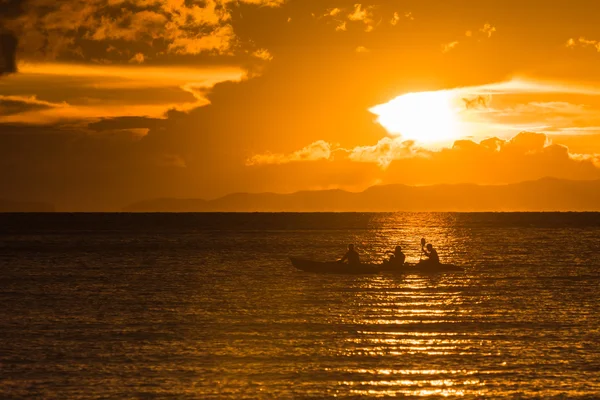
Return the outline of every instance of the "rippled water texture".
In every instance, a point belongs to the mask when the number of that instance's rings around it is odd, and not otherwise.
[[[407,396],[416,398],[445,396],[473,398],[594,397],[600,393],[600,256],[600,214],[514,214],[88,214],[0,215],[1,232],[0,251],[0,398],[195,398],[199,399],[365,397]],[[317,275],[293,270],[287,256],[300,256],[329,261],[342,255],[347,243],[357,243],[364,261],[381,261],[384,251],[402,244],[409,262],[418,261],[419,239],[424,236],[436,245],[443,261],[465,266],[466,273],[427,276],[383,274],[371,276]]]

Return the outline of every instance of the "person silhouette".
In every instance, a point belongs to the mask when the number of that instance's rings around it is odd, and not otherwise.
[[[440,263],[438,254],[436,250],[431,243],[429,243],[425,246],[427,250],[423,249],[422,248],[423,253],[427,258],[428,259],[422,262],[424,262],[432,264],[438,264]]]
[[[353,244],[349,244],[348,246],[348,250],[339,262],[343,262],[347,260],[349,265],[356,265],[360,264],[359,254],[358,253],[355,249]]]
[[[401,246],[396,246],[393,252],[389,251],[385,254],[391,254],[389,259],[388,262],[395,265],[402,266],[405,262],[406,257],[404,253],[402,251]]]

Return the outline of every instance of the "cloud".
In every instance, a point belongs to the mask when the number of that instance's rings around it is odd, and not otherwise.
[[[461,88],[475,94],[493,95],[520,94],[532,93],[536,94],[553,93],[590,95],[595,96],[600,95],[600,87],[582,85],[574,83],[568,83],[559,81],[541,80],[522,78],[514,78],[510,80],[477,86]]]
[[[485,23],[483,27],[478,30],[480,38],[487,38],[487,39],[491,38],[492,34],[497,31],[496,27],[495,27],[488,23]],[[442,44],[442,52],[447,53],[454,49],[461,43],[457,40],[444,44]],[[472,30],[465,31],[465,37],[469,40],[477,38]]]
[[[496,33],[496,27],[495,27],[488,23],[485,23],[484,25],[479,31],[483,33],[487,38],[491,38],[492,35],[495,31]]]
[[[542,152],[550,143],[546,135],[532,132],[522,132],[509,140],[504,142],[500,147],[500,151],[503,149],[511,151],[515,151],[522,154],[534,154],[538,152]]]
[[[17,71],[17,64],[16,59],[18,43],[18,37],[7,25],[7,21],[17,17],[23,13],[23,7],[25,0],[0,0],[0,77],[3,75],[13,73]]]
[[[100,17],[99,24],[88,31],[83,37],[96,41],[117,40],[122,40],[127,42],[146,41],[149,43],[157,37],[157,32],[163,32],[165,26],[169,21],[166,15],[156,12],[147,10],[136,12],[124,9],[117,18],[112,18],[107,16]]]
[[[180,155],[174,154],[166,154],[161,157],[157,161],[159,166],[167,167],[186,168],[187,166],[186,161]]]
[[[251,4],[253,5],[271,7],[278,7],[282,5],[287,1],[285,0],[236,0],[242,3]],[[225,2],[227,3],[227,2],[231,3],[235,3],[235,0],[230,0]]]
[[[372,22],[372,7],[367,7],[363,8],[362,4],[355,4],[353,12],[347,15],[350,21],[362,21],[366,23]]]
[[[94,122],[88,124],[88,128],[96,132],[100,132],[113,131],[123,129],[142,129],[146,130],[153,129],[164,129],[166,125],[166,120],[153,118],[141,117],[129,117],[107,118]]]
[[[567,40],[566,46],[570,48],[581,47],[593,47],[596,51],[600,52],[600,41],[596,40],[591,40],[585,38],[585,37],[581,37],[577,40],[571,38]]]
[[[509,137],[520,131],[535,131],[543,133],[568,132],[580,135],[583,128],[595,133],[600,125],[600,87],[570,84],[558,81],[544,81],[521,78],[516,78],[509,81],[476,86],[459,87],[428,92],[406,93],[367,109],[377,116],[376,122],[383,126],[391,136],[401,136],[405,139],[413,139],[432,147],[445,144],[460,137],[479,138],[492,136]]]
[[[247,77],[246,72],[239,67],[217,66],[198,68],[175,66],[158,67],[129,65],[125,66],[48,63],[23,63],[19,65],[20,74],[12,75],[3,80],[3,92],[27,101],[28,107],[10,107],[14,112],[0,114],[0,123],[50,124],[89,119],[107,118],[122,116],[141,116],[164,118],[169,110],[187,111],[208,104],[207,94],[213,86],[220,82],[229,81],[239,82]],[[46,96],[54,98],[58,89],[65,100],[58,106],[54,103],[41,101]],[[32,97],[30,90],[36,90],[37,97]],[[40,81],[46,81],[47,85],[39,86]]]
[[[325,14],[325,16],[330,16],[334,17],[340,14],[341,14],[342,10],[341,9],[336,7],[337,8],[332,8],[327,10]]]
[[[336,32],[347,31],[347,24],[345,20],[338,25],[336,26],[335,30]]]
[[[169,86],[174,82],[186,82],[193,81],[204,82],[208,85],[213,85],[219,82],[232,79],[238,81],[244,78],[246,73],[242,68],[233,66],[221,66],[187,67],[175,65],[167,66],[124,66],[57,63],[20,63],[19,68],[23,75],[28,75],[58,77],[65,76],[83,78],[103,78],[108,81],[112,79],[120,79],[138,82],[145,87],[149,85],[158,87]]]
[[[0,137],[0,179],[4,193],[9,193],[16,198],[38,198],[59,204],[59,208],[71,210],[110,209],[116,210],[122,207],[124,199],[136,200],[141,195],[150,197],[164,189],[164,183],[171,181],[174,186],[174,193],[189,180],[188,163],[176,149],[167,148],[162,151],[148,151],[148,136],[138,137],[133,131],[129,134],[121,130],[97,135],[74,128],[68,130],[51,127],[31,127],[20,125],[2,125]],[[163,185],[163,189],[155,190]]]
[[[145,56],[141,53],[137,53],[128,61],[131,63],[136,63],[140,64],[144,63],[145,59]]]
[[[489,96],[478,95],[477,97],[471,98],[463,97],[462,99],[465,104],[465,108],[468,110],[469,109],[476,109],[480,107],[488,107],[488,106],[491,101],[491,96],[487,95]]]
[[[549,133],[554,131],[571,132],[575,134],[583,128],[594,131],[600,124],[600,87],[564,83],[557,81],[540,81],[516,78],[510,81],[455,90],[464,99],[467,113],[462,114],[461,118],[475,123],[474,129],[496,135],[512,131],[527,130]],[[490,104],[494,98],[494,105]]]
[[[374,6],[368,6],[364,7],[360,4],[355,4],[353,10],[347,17],[349,21],[359,22],[363,22],[365,25],[365,31],[369,32],[374,29],[374,19],[373,12]]]
[[[140,53],[147,57],[156,57],[163,54],[197,55],[202,53],[218,55],[242,54],[232,24],[232,12],[241,4],[270,7],[280,6],[284,1],[272,0],[209,0],[201,2],[191,2],[180,0],[159,1],[155,0],[73,0],[68,2],[49,0],[29,0],[25,12],[4,22],[22,41],[25,55],[30,58],[54,59],[62,55],[78,53],[87,59],[100,58],[97,53],[93,56],[87,51],[95,46],[81,46],[81,39],[106,43],[105,49],[114,49],[118,51],[105,52],[104,58],[113,61],[127,61],[134,55]]]
[[[590,162],[596,167],[600,169],[600,154],[571,154],[570,157],[574,160],[585,162]]]
[[[313,143],[301,149],[290,154],[273,154],[269,153],[254,155],[246,161],[246,165],[250,166],[276,164],[284,164],[292,162],[307,161],[326,160],[330,158],[332,153],[330,144],[325,141],[321,140]]]
[[[364,163],[373,163],[378,165],[384,169],[388,167],[393,160],[422,155],[429,151],[415,146],[414,141],[403,141],[399,138],[391,138],[387,137],[382,139],[376,144],[372,146],[359,146],[349,149],[334,146],[326,141],[322,140],[317,141],[297,151],[287,154],[279,154],[267,153],[254,155],[246,161],[246,166],[285,164],[292,162],[312,162],[322,160],[332,160],[347,159],[353,162]]]
[[[16,60],[17,40],[15,36],[9,33],[4,33],[0,32],[0,76],[7,74],[16,72],[17,69],[16,64]]]
[[[324,142],[319,145],[312,144],[290,156],[275,155],[261,163],[249,162],[246,166],[252,166],[269,164],[273,166],[293,161],[306,165],[305,169],[311,169],[310,165],[318,165],[323,174],[342,165],[346,168],[350,168],[348,163],[357,164],[376,165],[377,169],[368,169],[371,182],[417,184],[430,184],[476,182],[486,184],[512,183],[552,176],[565,179],[600,179],[600,166],[596,155],[571,154],[567,147],[559,144],[553,144],[544,133],[522,132],[509,139],[505,140],[493,137],[477,142],[470,140],[456,140],[453,145],[435,151],[422,148],[409,141],[402,141],[398,138],[385,138],[372,146],[360,146],[350,149],[338,148],[331,150],[331,146]],[[319,148],[324,145],[329,151],[318,152],[318,156],[308,157],[298,157],[296,153],[315,154],[310,150],[315,146]]]
[[[355,50],[356,53],[366,53],[370,52],[370,50],[363,46],[358,46]]]
[[[343,8],[344,7],[326,8],[322,14],[317,14],[313,13],[313,17],[317,19],[325,19],[326,21],[335,23],[335,32],[345,32],[353,25],[358,26],[362,25],[364,32],[373,32],[379,24],[384,20],[389,18],[389,14],[380,10],[386,7],[374,6],[367,6],[357,3],[351,7]],[[388,21],[391,26],[397,26],[403,17],[409,20],[415,20],[412,12],[408,11],[401,13],[397,11],[386,11],[391,13],[391,17]]]
[[[289,154],[276,154],[268,153],[255,155],[247,160],[246,165],[250,166],[270,164],[283,164],[291,162],[311,162],[321,160],[338,160],[344,158],[354,162],[365,163],[375,163],[383,169],[388,168],[393,161],[411,158],[426,158],[431,159],[436,158],[438,154],[448,154],[448,152],[464,154],[466,152],[482,154],[500,153],[511,156],[516,155],[523,156],[540,154],[549,151],[558,151],[545,133],[521,132],[511,138],[506,140],[494,137],[482,140],[478,143],[474,141],[465,139],[457,140],[449,147],[445,147],[438,150],[430,150],[416,145],[414,141],[407,141],[400,138],[393,138],[387,137],[380,140],[377,144],[370,146],[358,146],[348,149],[333,146],[324,140],[317,141],[299,150]],[[559,147],[566,149],[568,156],[568,150],[565,145]],[[561,149],[558,153],[565,153]]]
[[[228,55],[232,55],[233,53],[232,49],[234,45],[235,36],[232,25],[227,25],[216,28],[210,35],[204,35],[200,37],[192,37],[180,36],[174,37],[168,48],[169,51],[177,54],[184,54],[196,55],[205,52],[213,52],[217,54]]]
[[[423,153],[423,150],[415,146],[413,141],[403,141],[398,138],[391,138],[387,137],[382,139],[375,146],[359,146],[347,151],[349,159],[355,162],[374,163],[378,164],[381,168],[387,168],[393,160],[416,156]]]
[[[550,114],[554,116],[561,115],[581,115],[585,113],[591,113],[596,114],[596,110],[590,110],[585,104],[574,104],[564,101],[535,102],[535,101],[524,104],[519,104],[510,110],[512,113],[518,113],[522,115],[527,114],[546,114],[546,115]]]
[[[458,41],[455,41],[445,44],[442,45],[442,51],[443,53],[447,53],[454,49],[458,46],[459,42]]]
[[[576,135],[581,134],[582,130],[594,131],[598,132],[597,128],[600,124],[600,95],[594,87],[566,87],[561,84],[542,83],[532,86],[532,92],[521,92],[520,87],[515,90],[499,91],[503,94],[495,95],[495,107],[491,107],[478,114],[482,118],[486,119],[493,124],[497,124],[497,129],[504,130],[521,127],[528,130],[534,130],[547,133],[558,132],[571,132]],[[539,101],[540,98],[547,101]]]
[[[273,59],[273,55],[266,49],[258,49],[252,53],[254,57],[258,58],[265,61],[270,61]]]
[[[393,26],[397,26],[401,19],[400,13],[396,12],[394,12],[391,21],[390,19],[390,24]],[[413,16],[412,12],[408,11],[403,13],[403,17],[407,19],[408,20],[414,20],[414,16]]]
[[[485,118],[490,126],[497,125],[496,129],[508,131],[522,127],[554,135],[559,133],[577,135],[590,134],[600,132],[600,109],[598,104],[594,105],[579,103],[571,103],[567,101],[549,101],[545,102],[531,101],[508,106],[491,108],[480,111],[480,117]]]
[[[55,103],[39,100],[34,96],[8,96],[0,95],[0,116],[6,116],[29,112],[33,112],[41,110],[45,110],[68,107],[68,104],[64,103]]]

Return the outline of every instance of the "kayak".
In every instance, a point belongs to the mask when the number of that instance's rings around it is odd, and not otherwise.
[[[355,275],[366,274],[376,274],[382,272],[389,272],[407,274],[430,273],[459,272],[463,272],[465,268],[451,264],[434,264],[423,262],[412,264],[406,263],[401,266],[385,262],[381,264],[364,263],[366,264],[351,265],[339,262],[322,262],[290,257],[293,267],[306,272],[337,274],[351,274]]]

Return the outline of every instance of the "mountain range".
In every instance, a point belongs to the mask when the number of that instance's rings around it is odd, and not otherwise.
[[[389,185],[373,186],[361,192],[351,192],[340,190],[303,191],[290,194],[262,193],[236,193],[212,200],[167,198],[142,201],[125,207],[123,211],[132,212],[352,212],[419,211],[600,211],[600,180],[575,181],[552,178],[544,178],[539,180],[503,185],[447,184],[425,186]]]

